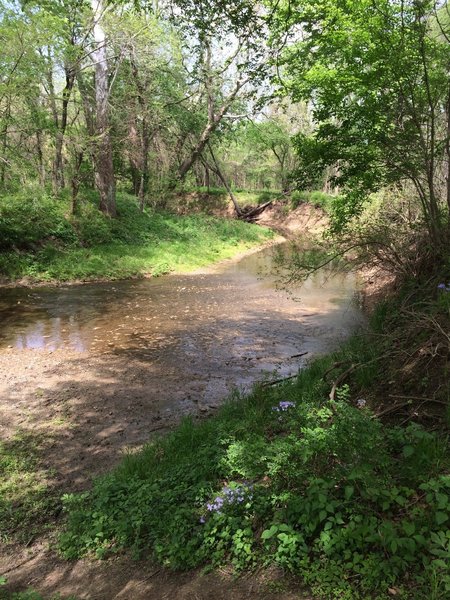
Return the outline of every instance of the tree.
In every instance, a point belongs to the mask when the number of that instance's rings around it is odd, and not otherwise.
[[[359,211],[365,198],[373,191],[387,184],[409,180],[415,187],[431,242],[437,246],[441,243],[443,215],[448,219],[450,206],[450,195],[446,206],[441,181],[444,171],[448,171],[448,124],[450,101],[448,67],[450,63],[450,46],[441,31],[434,27],[436,20],[435,2],[427,0],[358,0],[335,2],[327,0],[295,0],[277,4],[272,25],[275,39],[287,41],[280,62],[283,86],[295,100],[302,99],[311,102],[317,129],[312,136],[299,135],[296,140],[297,151],[303,163],[302,176],[315,175],[329,165],[337,168],[337,181],[348,192],[337,213],[340,225]]]
[[[96,185],[100,196],[100,210],[113,217],[116,216],[115,181],[109,118],[109,105],[108,105],[110,89],[108,75],[108,63],[106,34],[102,23],[104,16],[105,8],[103,0],[91,0],[93,23],[93,46],[91,57],[94,64],[95,80],[95,129],[96,141],[94,155]]]
[[[256,91],[254,86],[260,85],[266,75],[266,50],[262,40],[264,29],[264,22],[259,13],[258,6],[247,0],[231,0],[227,2],[212,2],[208,0],[177,0],[174,4],[174,17],[182,16],[181,30],[188,45],[191,64],[193,51],[196,59],[188,74],[197,87],[199,99],[205,103],[205,121],[189,152],[181,163],[178,172],[178,179],[183,180],[192,167],[201,156],[226,117],[232,117],[228,113],[238,99],[242,101],[249,100],[255,96]]]

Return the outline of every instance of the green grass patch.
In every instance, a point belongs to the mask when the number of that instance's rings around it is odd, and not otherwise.
[[[49,491],[48,482],[49,474],[41,465],[41,457],[43,448],[46,443],[44,436],[34,433],[20,431],[11,439],[0,443],[0,542],[5,543],[12,541],[27,542],[46,528],[49,522],[60,509],[59,493]]]
[[[399,598],[446,598],[450,590],[450,481],[447,439],[411,423],[407,427],[387,426],[374,417],[361,395],[382,376],[381,347],[366,336],[356,336],[336,354],[315,361],[294,380],[275,387],[257,387],[247,398],[233,397],[216,416],[198,424],[186,419],[173,433],[149,445],[141,452],[126,457],[117,470],[95,482],[92,492],[64,497],[68,525],[60,541],[61,550],[68,559],[90,554],[101,558],[128,548],[138,557],[151,555],[165,565],[181,569],[231,563],[238,571],[272,563],[303,578],[319,598],[389,598],[392,588]],[[355,372],[350,385],[341,385],[333,401],[329,400],[330,384],[323,376],[336,361],[345,363],[350,360],[368,365]]]
[[[303,203],[307,203],[312,204],[315,208],[320,208],[327,213],[331,213],[332,211],[333,205],[338,197],[319,191],[310,191],[294,190],[291,195],[291,205],[294,209]]]
[[[87,194],[76,217],[68,215],[68,200],[50,198],[44,192],[28,191],[29,197],[24,194],[0,199],[0,274],[12,281],[25,277],[42,281],[90,280],[100,278],[115,279],[139,276],[145,274],[159,275],[173,271],[184,272],[230,257],[243,250],[261,243],[271,237],[272,233],[267,229],[235,220],[220,219],[201,214],[182,216],[148,210],[142,213],[138,210],[135,198],[125,194],[118,194],[118,219],[110,219],[99,212],[94,204],[95,196]]]
[[[44,596],[32,588],[28,588],[28,589],[21,592],[14,592],[10,593],[0,588],[0,600],[64,600],[60,594],[53,594],[50,596]],[[77,600],[73,595],[69,597],[65,597],[65,600]],[[0,577],[0,587],[2,584],[2,580]],[[6,585],[6,578],[4,582]]]

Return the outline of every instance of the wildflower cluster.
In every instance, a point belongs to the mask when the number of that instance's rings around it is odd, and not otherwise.
[[[444,282],[438,284],[437,289],[443,292],[450,292],[450,283],[444,284],[446,283],[442,283]]]
[[[289,410],[291,408],[293,408],[297,405],[293,402],[289,401],[280,401],[278,405],[273,407],[272,408],[273,411],[280,412],[285,412]]]
[[[218,496],[213,501],[206,504],[206,508],[208,512],[220,514],[225,506],[241,504],[245,501],[250,501],[253,497],[252,491],[254,487],[248,483],[243,483],[233,486],[224,486]],[[205,515],[200,518],[200,523],[205,523],[206,521]]]

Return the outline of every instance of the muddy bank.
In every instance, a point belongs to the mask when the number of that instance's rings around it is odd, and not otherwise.
[[[127,450],[138,448],[153,436],[162,434],[187,414],[199,419],[213,412],[233,388],[247,389],[254,381],[291,375],[315,353],[324,352],[353,329],[359,313],[352,301],[355,283],[352,275],[312,280],[302,289],[290,294],[277,288],[274,279],[267,272],[271,262],[270,253],[252,254],[240,262],[231,261],[195,275],[72,287],[29,290],[5,290],[1,299],[0,400],[1,406],[0,435],[3,440],[11,439],[17,432],[42,435],[40,464],[49,492],[57,494],[89,488],[92,477],[110,470]],[[169,573],[147,564],[137,564],[124,557],[104,563],[84,561],[69,563],[59,560],[52,548],[52,537],[30,538],[25,545],[4,547],[0,559],[0,574],[5,572],[11,589],[23,589],[29,584],[44,593],[72,594],[81,599],[139,598],[269,598],[266,574],[236,582],[226,573],[184,575]],[[295,597],[288,592],[275,597],[289,599]]]

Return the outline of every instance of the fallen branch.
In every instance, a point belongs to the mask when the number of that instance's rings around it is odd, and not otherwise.
[[[355,363],[357,364],[353,364],[337,378],[333,385],[329,395],[330,402],[335,400],[335,396],[337,389],[341,383],[345,380],[348,375],[361,365],[360,363]]]
[[[396,411],[407,406],[411,406],[411,401],[407,401],[402,403],[391,406],[378,413],[372,415],[372,419],[381,417]]]
[[[291,359],[301,357],[308,354],[308,352],[304,352],[300,353],[290,356],[289,359]]]
[[[262,383],[262,387],[268,387],[279,384],[292,379],[296,378],[299,375],[297,374],[290,376],[271,381],[272,382],[266,382]]]
[[[344,365],[347,362],[345,361],[339,361],[337,362],[336,362],[330,367],[326,370],[322,377],[322,380],[325,381],[328,374],[335,369],[340,367]]]
[[[389,394],[389,397],[402,399],[409,400],[414,400],[426,403],[427,402],[435,403],[440,404],[446,406],[448,406],[448,402],[440,400],[433,398],[426,398],[413,396],[409,396],[399,395]]]

